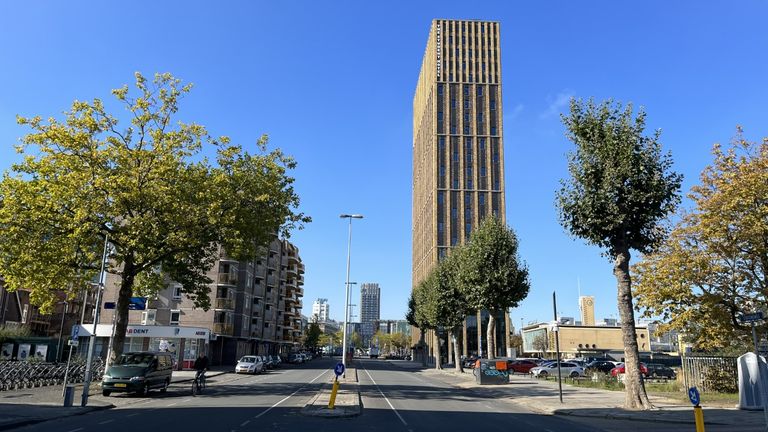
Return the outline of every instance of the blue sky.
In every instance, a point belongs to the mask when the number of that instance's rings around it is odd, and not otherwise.
[[[0,9],[0,169],[5,170],[18,158],[12,148],[27,131],[15,124],[15,115],[59,116],[74,100],[109,99],[109,90],[133,81],[133,73],[169,72],[195,85],[192,94],[183,101],[179,119],[201,123],[214,135],[229,135],[234,141],[250,147],[263,132],[270,135],[272,145],[297,158],[296,187],[302,199],[301,210],[314,218],[312,223],[292,236],[306,265],[304,314],[316,297],[329,298],[332,318],[342,318],[347,245],[347,225],[339,213],[362,213],[366,219],[354,221],[351,281],[380,283],[382,318],[403,319],[410,287],[412,98],[432,18],[495,20],[501,22],[502,67],[508,221],[521,238],[521,255],[531,268],[531,294],[513,314],[513,323],[552,319],[551,292],[558,292],[558,310],[565,316],[577,316],[577,279],[583,294],[595,295],[597,318],[616,316],[616,290],[610,262],[596,249],[568,236],[558,223],[553,197],[566,173],[566,152],[571,148],[559,119],[570,97],[612,98],[646,107],[648,131],[661,127],[664,147],[672,152],[676,169],[685,175],[684,192],[697,182],[700,171],[711,161],[710,149],[715,142],[728,143],[739,124],[753,140],[768,135],[768,33],[763,31],[768,5],[758,0],[737,2],[696,1],[596,2],[546,1],[334,2],[154,1],[114,2],[2,2]],[[359,291],[353,290],[353,304],[359,304]]]

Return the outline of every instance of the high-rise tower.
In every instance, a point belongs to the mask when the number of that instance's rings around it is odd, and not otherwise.
[[[485,216],[493,214],[505,221],[501,72],[499,23],[473,20],[438,20],[432,23],[413,102],[413,187],[412,228],[412,282],[414,286],[426,277],[439,260],[446,256],[450,248],[467,242],[472,231]]]
[[[378,283],[362,283],[361,288],[360,311],[361,335],[364,346],[370,345],[371,337],[375,334],[380,318],[380,288]]]

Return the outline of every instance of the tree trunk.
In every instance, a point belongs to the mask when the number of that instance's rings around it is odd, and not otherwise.
[[[477,355],[479,357],[483,357],[483,353],[482,334],[482,329],[481,312],[479,309],[477,312],[476,324],[477,322],[477,344],[478,348]]]
[[[451,330],[448,334],[449,339],[449,343],[451,343],[453,347],[454,361],[456,371],[463,374],[463,366],[461,360],[461,354],[459,348],[458,340],[455,335],[455,330]]]
[[[493,311],[489,311],[489,318],[486,337],[487,337],[487,345],[488,349],[487,358],[490,359],[494,359],[496,351],[495,338],[495,319]]]
[[[129,309],[130,299],[132,296],[135,277],[135,268],[133,258],[130,254],[127,254],[126,259],[124,263],[123,270],[117,302],[115,309],[115,327],[113,331],[112,352],[110,358],[110,364],[122,354],[127,328],[129,321]],[[101,307],[101,305],[96,305],[96,307]]]
[[[625,389],[625,409],[647,410],[653,407],[648,398],[640,370],[639,351],[637,341],[633,307],[631,288],[631,280],[629,270],[630,252],[627,246],[618,249],[614,264],[614,274],[617,280],[618,302],[625,354],[625,375],[624,379]]]
[[[442,370],[443,368],[441,362],[441,356],[440,343],[439,345],[440,340],[439,335],[437,330],[433,330],[434,353],[435,365],[435,370]]]
[[[417,350],[420,354],[422,364],[423,368],[427,366],[427,349],[425,342],[425,336],[424,331],[426,330],[419,329],[419,342]]]

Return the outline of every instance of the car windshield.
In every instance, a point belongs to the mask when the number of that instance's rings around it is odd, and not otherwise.
[[[240,362],[247,363],[254,363],[256,362],[256,358],[254,357],[242,357],[240,360]]]
[[[116,364],[121,366],[142,367],[148,367],[154,356],[152,354],[142,353],[128,353],[126,354],[122,354],[118,360],[117,360]]]

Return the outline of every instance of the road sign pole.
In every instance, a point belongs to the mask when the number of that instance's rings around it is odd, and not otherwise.
[[[81,406],[83,407],[87,406],[91,380],[92,370],[92,359],[95,346],[95,340],[97,336],[97,327],[99,320],[101,307],[102,293],[104,289],[105,281],[105,268],[107,256],[108,241],[109,235],[106,233],[105,238],[98,289],[95,307],[93,329],[89,343],[87,358],[83,391],[81,398]]]
[[[555,325],[554,336],[556,348],[556,358],[558,373],[558,377],[559,397],[560,403],[563,403],[562,385],[561,366],[560,354],[559,345],[559,323],[557,315],[556,298],[556,292],[553,292],[553,309],[554,313]]]

